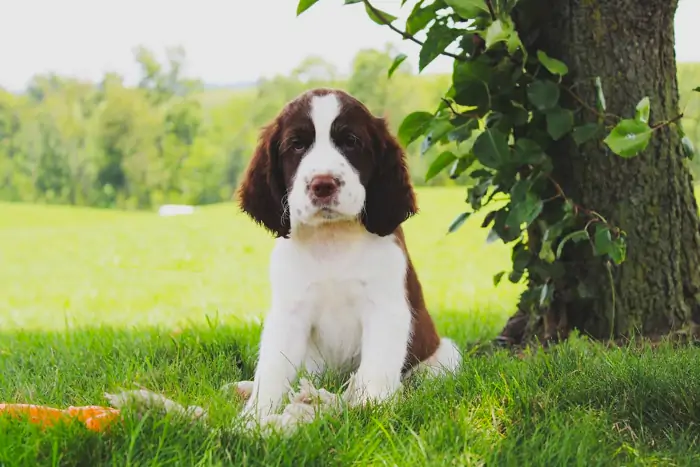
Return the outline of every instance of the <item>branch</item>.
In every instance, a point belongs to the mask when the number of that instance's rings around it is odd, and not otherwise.
[[[680,114],[667,121],[663,121],[658,123],[651,127],[654,131],[664,126],[669,125],[678,121],[684,117],[684,113],[680,113]]]
[[[620,120],[620,118],[613,114],[601,113],[597,110],[589,105],[584,101],[569,88],[563,85],[560,86],[582,106],[600,118],[604,120],[607,118],[611,118],[615,119]]]
[[[489,10],[489,12],[493,21],[494,21],[497,19],[493,5],[492,1],[490,0],[486,0],[486,4]]]
[[[374,15],[378,18],[387,26],[393,31],[401,35],[405,39],[407,39],[417,44],[422,47],[424,43],[405,31],[403,31],[392,25],[383,15],[383,14],[372,5],[370,4],[368,0],[362,0],[366,7],[372,11]],[[460,61],[465,61],[466,57],[462,55],[458,55],[445,51],[440,52],[441,55],[447,56]]]
[[[475,111],[471,112],[460,112],[454,108],[452,102],[448,99],[447,99],[443,97],[441,99],[454,114],[458,116],[463,116],[472,118],[476,118],[478,119],[482,117],[479,113]]]

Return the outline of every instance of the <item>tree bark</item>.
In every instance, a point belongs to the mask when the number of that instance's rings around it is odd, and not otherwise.
[[[655,131],[647,149],[634,158],[626,159],[614,154],[598,139],[577,147],[569,138],[557,145],[551,155],[554,162],[553,176],[568,196],[578,204],[601,214],[611,223],[627,232],[627,260],[620,266],[612,266],[609,272],[600,257],[593,257],[590,246],[583,243],[566,248],[564,257],[565,277],[557,286],[550,309],[537,318],[522,309],[506,324],[501,337],[516,342],[535,337],[546,340],[559,335],[565,337],[572,328],[595,338],[624,337],[636,335],[657,336],[679,331],[695,331],[694,323],[700,323],[700,226],[690,170],[684,158],[677,127],[666,125]],[[541,49],[569,66],[568,85],[574,85],[574,92],[591,110],[568,95],[570,107],[579,109],[577,123],[595,122],[596,95],[594,77],[601,77],[608,113],[627,118],[634,118],[635,106],[643,96],[650,96],[652,125],[673,119],[679,114],[674,39],[674,17],[678,0],[522,0],[518,7],[531,22],[515,21],[528,50]]]

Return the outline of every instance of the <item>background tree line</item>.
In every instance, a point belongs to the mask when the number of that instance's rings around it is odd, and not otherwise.
[[[451,75],[414,75],[407,60],[388,79],[387,72],[396,54],[390,44],[379,50],[360,50],[354,58],[349,76],[342,76],[334,66],[317,57],[309,57],[288,75],[259,80],[255,85],[236,89],[207,87],[201,81],[184,78],[185,51],[180,48],[168,49],[165,61],[158,61],[153,51],[140,47],[134,54],[141,71],[140,83],[128,87],[117,74],[106,74],[98,84],[54,75],[37,75],[24,92],[17,94],[0,89],[0,200],[67,204],[134,209],[145,209],[165,203],[206,204],[229,200],[252,151],[260,128],[276,114],[284,103],[306,89],[318,86],[334,86],[347,90],[366,104],[374,114],[386,116],[395,132],[406,115],[417,109],[431,109],[450,85]],[[680,64],[678,73],[685,133],[700,147],[700,102],[691,100],[689,89],[700,80],[700,64]],[[426,170],[439,151],[433,146],[424,151],[418,143],[409,146],[410,167],[415,185],[469,184],[466,176],[454,181],[444,172],[426,182]],[[700,161],[691,162],[697,178]]]

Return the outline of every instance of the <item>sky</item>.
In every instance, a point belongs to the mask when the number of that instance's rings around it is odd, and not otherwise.
[[[343,0],[322,0],[297,18],[295,0],[103,0],[0,0],[0,86],[13,90],[22,90],[34,74],[50,72],[97,81],[108,71],[118,72],[132,83],[139,77],[132,49],[141,44],[160,54],[169,46],[182,45],[187,54],[186,73],[211,84],[230,84],[255,81],[259,78],[288,73],[308,55],[317,55],[336,65],[341,72],[348,70],[353,56],[361,48],[378,48],[391,41],[417,64],[418,45],[402,40],[392,31],[369,20],[361,4],[342,6]],[[680,0],[676,18],[676,52],[678,61],[700,61],[700,0]],[[400,0],[374,0],[372,5],[399,16],[399,26],[410,12],[412,2],[400,9]],[[451,59],[442,57],[431,64],[424,72],[443,72],[451,69]]]

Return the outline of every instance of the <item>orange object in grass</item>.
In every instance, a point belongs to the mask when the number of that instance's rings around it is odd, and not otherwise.
[[[46,427],[53,426],[58,422],[76,419],[83,423],[87,428],[93,431],[102,431],[108,427],[115,419],[119,417],[120,411],[111,407],[93,406],[71,406],[64,410],[52,407],[32,404],[12,403],[0,404],[0,415],[4,413],[17,417],[25,415],[30,423],[36,424]]]

